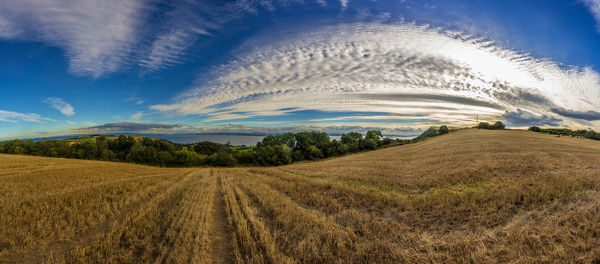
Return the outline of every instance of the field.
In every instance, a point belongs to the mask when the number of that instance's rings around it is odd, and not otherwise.
[[[161,168],[119,163],[7,155],[0,155],[0,263],[86,263],[93,262],[126,263],[463,263],[517,262],[522,263],[553,262],[600,263],[600,141],[555,136],[525,131],[497,131],[469,129],[411,144],[316,162],[301,163],[279,167],[203,168]]]

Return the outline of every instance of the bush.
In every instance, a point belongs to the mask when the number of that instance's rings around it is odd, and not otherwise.
[[[294,162],[295,161],[300,161],[304,160],[304,156],[300,150],[295,150],[297,151],[294,151],[292,157]]]
[[[505,127],[503,123],[499,121],[498,121],[496,122],[495,122],[493,126],[492,125],[491,129],[495,129],[500,130],[505,129]]]
[[[359,146],[360,150],[372,150],[377,148],[377,142],[370,140],[363,139],[359,141]]]
[[[216,143],[211,142],[207,141],[202,141],[204,142],[200,142],[193,147],[194,151],[200,154],[210,155],[217,152],[219,148],[219,145]]]
[[[449,130],[447,126],[446,125],[443,125],[439,128],[438,133],[441,135],[450,133],[449,132]]]
[[[254,158],[254,154],[255,153],[246,151],[244,152],[237,152],[234,154],[234,158],[236,159],[238,164],[254,164],[255,162]]]
[[[499,121],[498,121],[491,125],[486,122],[480,122],[477,127],[479,129],[485,129],[498,130],[505,129],[505,127],[503,123]]]
[[[477,127],[479,129],[489,129],[490,127],[489,123],[485,122],[480,122]]]
[[[218,166],[231,166],[235,165],[236,161],[231,154],[228,153],[224,151],[219,151],[215,154],[211,155],[212,159],[211,161],[211,165]]]
[[[306,152],[307,156],[308,159],[313,160],[317,160],[323,158],[323,154],[321,150],[320,149],[313,145],[309,146]]]

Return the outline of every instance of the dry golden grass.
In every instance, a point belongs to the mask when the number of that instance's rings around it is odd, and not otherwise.
[[[135,263],[392,263],[542,263],[547,262],[600,263],[600,142],[519,131],[464,130],[417,143],[317,162],[295,164],[287,166],[220,169],[168,169],[117,163],[0,155],[0,262]]]

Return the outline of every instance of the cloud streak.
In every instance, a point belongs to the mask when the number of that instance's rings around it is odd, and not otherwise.
[[[48,120],[52,120],[51,119],[43,117],[37,114],[31,113],[26,113],[28,114],[15,112],[10,111],[0,110],[0,122],[8,122],[15,123],[20,121],[35,122],[39,122]]]
[[[551,111],[562,116],[571,118],[584,120],[589,121],[595,121],[600,120],[600,112],[594,111],[578,111],[570,110],[562,108],[552,108]]]
[[[49,97],[44,100],[44,103],[48,104],[51,107],[59,111],[64,115],[69,116],[71,116],[75,114],[74,109],[71,105],[71,104],[67,103],[64,99],[55,97]]]
[[[489,41],[470,37],[457,32],[448,32],[423,26],[402,23],[392,24],[373,23],[332,26],[281,38],[266,35],[239,48],[248,50],[224,66],[214,69],[215,78],[178,96],[174,103],[151,106],[155,110],[183,115],[198,114],[210,121],[217,121],[289,114],[300,110],[316,110],[330,112],[364,111],[397,114],[420,114],[460,121],[457,125],[471,123],[477,114],[498,119],[507,111],[519,113],[518,109],[545,115],[556,124],[552,108],[562,108],[585,112],[600,108],[600,74],[588,68],[564,67],[548,60],[540,59],[502,48]]]
[[[146,123],[122,122],[116,123],[109,123],[101,125],[81,128],[73,129],[80,132],[91,133],[112,133],[135,132],[173,132],[181,128],[185,128],[186,126],[180,124],[168,124]]]
[[[40,41],[64,50],[69,62],[69,71],[77,75],[97,78],[136,65],[144,72],[156,72],[186,61],[188,49],[203,38],[209,38],[221,33],[227,23],[252,15],[258,15],[262,8],[272,12],[281,7],[289,8],[292,4],[305,5],[303,0],[251,0],[215,1],[111,0],[100,1],[92,0],[71,1],[59,0],[21,0],[0,2],[0,39],[13,39],[29,41]],[[343,9],[347,8],[348,0],[340,0]],[[325,6],[325,1],[319,0],[319,4]]]
[[[43,41],[64,49],[69,60],[69,71],[78,75],[90,75],[96,77],[117,71],[119,67],[125,63],[138,38],[137,34],[145,4],[144,0],[113,0],[99,1],[91,0],[73,1],[51,0],[24,0],[20,1],[4,1],[0,10],[0,32],[4,32],[4,37]],[[6,34],[6,28],[12,27],[12,34]]]
[[[250,126],[238,124],[225,124],[214,127],[204,127],[176,124],[145,123],[125,122],[118,123],[109,123],[101,125],[73,129],[77,134],[86,133],[147,133],[170,134],[184,134],[188,133],[211,134],[253,134],[260,135],[307,131],[323,131],[334,135],[338,135],[350,131],[362,132],[364,133],[369,130],[381,130],[384,135],[393,136],[412,137],[417,136],[424,131],[418,128],[404,127],[399,127],[382,124],[350,125],[302,125],[274,127],[258,126]]]
[[[597,29],[599,33],[600,31],[600,0],[582,0],[582,1],[586,6],[590,12],[593,16],[597,23]]]
[[[528,126],[558,126],[562,120],[561,119],[546,115],[537,115],[531,112],[522,110],[518,108],[516,112],[507,112],[500,117],[505,121],[506,121],[509,126],[521,127]]]

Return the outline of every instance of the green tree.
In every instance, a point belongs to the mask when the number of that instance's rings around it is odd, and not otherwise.
[[[257,148],[256,155],[256,160],[259,164],[264,165],[273,165],[275,166],[288,164],[292,162],[292,154],[291,156],[292,150],[286,145],[275,145],[273,146],[262,146]]]
[[[365,137],[366,140],[376,141],[374,142],[379,142],[383,137],[381,131],[372,130],[368,130]]]
[[[505,129],[505,127],[503,123],[499,121],[495,122],[492,126],[491,129],[495,129],[500,130]]]
[[[317,160],[323,158],[323,155],[322,150],[313,145],[312,145],[308,147],[306,151],[306,158],[310,160]]]
[[[341,137],[341,142],[344,144],[349,144],[358,143],[360,139],[361,140],[363,136],[361,133],[357,132],[349,132],[351,133],[343,134]]]

